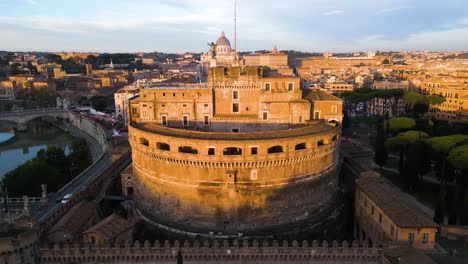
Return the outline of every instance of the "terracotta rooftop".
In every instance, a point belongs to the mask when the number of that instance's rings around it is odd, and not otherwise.
[[[309,100],[310,101],[340,101],[342,100],[326,92],[322,91],[318,89],[312,89],[306,94],[305,99]]]
[[[81,231],[86,222],[96,211],[96,205],[91,202],[81,202],[76,205],[63,217],[59,221],[51,230],[49,234],[60,232],[66,232],[73,236],[73,238],[78,239],[81,233]]]
[[[356,184],[362,191],[368,195],[370,199],[374,201],[385,213],[389,217],[394,221],[397,226],[405,228],[414,228],[437,227],[436,223],[420,210],[416,208],[405,199],[404,200],[402,191],[392,184],[386,179],[375,173],[371,174],[365,174],[360,176]]]
[[[96,234],[96,235],[105,240],[109,240],[114,238],[120,234],[131,228],[132,224],[127,220],[120,216],[116,214],[112,214],[101,221],[95,225],[84,231],[83,234],[92,233]]]

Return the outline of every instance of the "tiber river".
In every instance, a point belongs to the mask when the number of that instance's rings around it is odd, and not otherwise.
[[[28,130],[25,132],[15,132],[11,129],[14,124],[5,122],[0,122],[0,180],[6,174],[20,165],[33,158],[34,158],[41,149],[45,149],[50,146],[54,146],[59,147],[65,150],[65,154],[69,154],[71,147],[72,139],[73,138],[61,130],[41,120],[36,119],[28,122]]]

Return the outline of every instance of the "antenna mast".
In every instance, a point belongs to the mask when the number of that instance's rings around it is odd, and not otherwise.
[[[237,25],[237,0],[235,0],[234,3],[235,4],[234,9],[234,49],[236,53],[237,51],[237,31],[236,33]]]

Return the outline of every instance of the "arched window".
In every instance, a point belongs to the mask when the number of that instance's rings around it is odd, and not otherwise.
[[[178,151],[181,153],[194,154],[198,154],[198,150],[193,148],[189,146],[182,146],[178,148]]]
[[[272,146],[274,147],[270,147],[268,150],[268,154],[278,153],[282,153],[283,151],[283,147],[281,146]]]
[[[317,142],[317,146],[323,146],[324,144],[324,140],[322,140],[324,139],[320,140]]]
[[[242,150],[241,148],[233,147],[228,147],[230,148],[225,148],[223,151],[223,155],[228,155],[226,156],[235,155],[242,155]]]
[[[170,151],[170,145],[166,144],[167,143],[157,142],[156,147],[158,149],[165,151]]]
[[[336,141],[338,139],[338,135],[334,135],[332,139],[334,141]]]
[[[140,138],[139,143],[140,141],[140,144],[145,146],[149,146],[149,141],[145,138]]]
[[[298,150],[302,150],[306,149],[306,143],[299,143],[301,144],[297,144],[295,147],[296,152]]]

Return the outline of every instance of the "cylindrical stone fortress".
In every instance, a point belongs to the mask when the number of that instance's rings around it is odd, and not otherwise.
[[[187,231],[206,233],[211,232],[227,234],[247,233],[292,224],[302,220],[313,219],[333,202],[337,187],[337,166],[339,162],[338,147],[341,128],[321,120],[313,120],[286,130],[267,131],[243,133],[217,132],[205,132],[166,127],[155,124],[129,124],[129,138],[132,148],[135,192],[134,201],[139,211],[145,216],[163,225]]]

